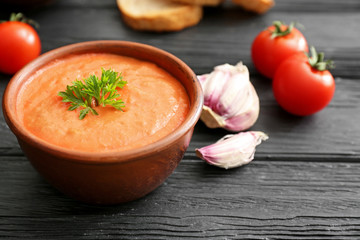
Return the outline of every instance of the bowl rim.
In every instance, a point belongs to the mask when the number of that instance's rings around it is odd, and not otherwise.
[[[32,147],[39,148],[43,151],[58,156],[64,160],[92,164],[124,163],[145,157],[154,153],[154,148],[158,152],[167,147],[183,136],[189,131],[191,131],[199,119],[202,110],[203,102],[203,95],[201,86],[196,75],[191,68],[176,56],[162,49],[146,44],[132,41],[112,40],[97,40],[95,41],[88,41],[70,44],[48,51],[29,63],[14,75],[9,82],[4,92],[2,104],[3,114],[8,125],[17,138],[27,142]],[[159,140],[153,143],[138,148],[120,151],[100,152],[89,152],[70,149],[51,144],[40,138],[32,134],[22,125],[15,112],[10,109],[10,102],[16,103],[16,97],[11,98],[11,92],[18,94],[20,88],[17,84],[26,82],[26,80],[20,81],[40,69],[48,63],[58,58],[68,56],[68,50],[76,48],[87,49],[84,53],[95,52],[90,50],[97,45],[110,46],[110,45],[127,46],[132,46],[149,51],[154,51],[169,58],[182,67],[185,73],[191,76],[193,84],[195,97],[194,101],[191,105],[187,116],[180,126],[172,132]]]

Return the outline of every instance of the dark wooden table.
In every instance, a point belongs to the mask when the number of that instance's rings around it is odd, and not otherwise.
[[[251,79],[260,97],[261,107],[259,119],[252,129],[266,132],[271,138],[258,147],[254,160],[249,165],[231,170],[224,170],[208,165],[195,156],[195,148],[207,145],[227,134],[225,130],[208,130],[202,122],[197,123],[191,144],[179,166],[161,187],[145,197],[136,201],[112,207],[91,206],[74,201],[56,190],[38,175],[24,156],[14,136],[8,128],[1,114],[0,123],[0,239],[268,239],[360,239],[360,26],[360,0],[276,0],[276,6],[267,14],[260,16],[246,12],[228,2],[221,8],[206,8],[203,20],[196,26],[179,32],[158,34],[133,31],[123,24],[115,0],[58,0],[47,6],[25,11],[26,15],[36,20],[40,25],[38,31],[42,40],[43,52],[65,45],[82,41],[107,39],[135,41],[152,45],[171,52],[183,60],[198,74],[210,72],[215,65],[243,61],[250,69]],[[330,105],[322,111],[309,117],[295,117],[281,110],[274,99],[270,82],[255,71],[250,58],[250,46],[257,33],[275,20],[281,20],[285,22],[297,21],[306,27],[302,30],[309,42],[335,61],[337,67],[332,72],[336,80],[336,93]],[[2,94],[11,76],[0,74],[0,88]],[[0,5],[0,17],[5,20],[12,10]]]

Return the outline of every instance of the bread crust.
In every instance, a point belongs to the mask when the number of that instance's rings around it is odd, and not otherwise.
[[[181,3],[194,5],[209,6],[217,6],[223,3],[226,0],[172,0],[172,1]]]
[[[119,9],[122,14],[122,18],[127,25],[136,30],[145,31],[166,32],[175,31],[179,31],[185,28],[198,24],[201,19],[203,15],[203,10],[201,6],[194,5],[190,5],[170,2],[168,9],[166,3],[169,0],[143,0],[137,4],[150,4],[154,1],[164,1],[163,6],[157,10],[147,11],[134,13],[128,6],[132,0],[117,0],[117,4]]]
[[[245,10],[255,12],[259,14],[262,14],[266,12],[275,5],[275,4],[274,0],[232,0],[233,3],[238,5],[245,9]]]

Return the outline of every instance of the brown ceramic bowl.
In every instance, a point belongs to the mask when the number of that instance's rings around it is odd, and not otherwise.
[[[164,182],[177,166],[188,146],[193,133],[193,129],[200,116],[203,102],[201,87],[193,71],[181,60],[169,53],[151,46],[132,42],[120,41],[94,41],[70,45],[56,49],[42,55],[19,71],[10,81],[5,91],[3,99],[3,112],[7,123],[17,139],[24,153],[38,172],[49,182],[63,193],[83,202],[95,204],[115,204],[130,201],[142,197],[155,189]],[[79,152],[55,146],[40,140],[24,128],[14,110],[17,104],[17,97],[19,92],[31,75],[49,62],[63,57],[69,54],[80,54],[90,52],[97,52],[112,53],[137,58],[155,63],[170,73],[182,83],[188,94],[190,102],[190,110],[186,119],[175,131],[155,143],[133,150],[105,153],[95,153]]]

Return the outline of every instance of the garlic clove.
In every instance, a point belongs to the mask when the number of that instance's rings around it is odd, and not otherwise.
[[[259,113],[259,98],[249,78],[249,73],[247,67],[240,62],[235,66],[228,64],[219,65],[214,68],[214,71],[209,74],[198,75],[198,78],[202,86],[204,94],[204,105],[202,114],[200,118],[209,128],[224,128],[231,131],[241,131],[250,128],[257,120]]]
[[[224,128],[233,131],[240,131],[245,130],[249,128],[254,125],[258,118],[260,109],[259,100],[259,99],[256,92],[254,87],[250,84],[250,89],[248,93],[249,94],[250,94],[242,108],[239,108],[239,111],[235,113],[232,117],[228,117],[225,121],[225,123]]]
[[[195,150],[198,157],[204,160],[208,163],[226,169],[238,167],[247,164],[253,160],[255,152],[256,146],[260,144],[263,141],[267,140],[268,136],[264,133],[260,131],[249,131],[247,132],[241,132],[237,134],[227,135],[215,143]]]

